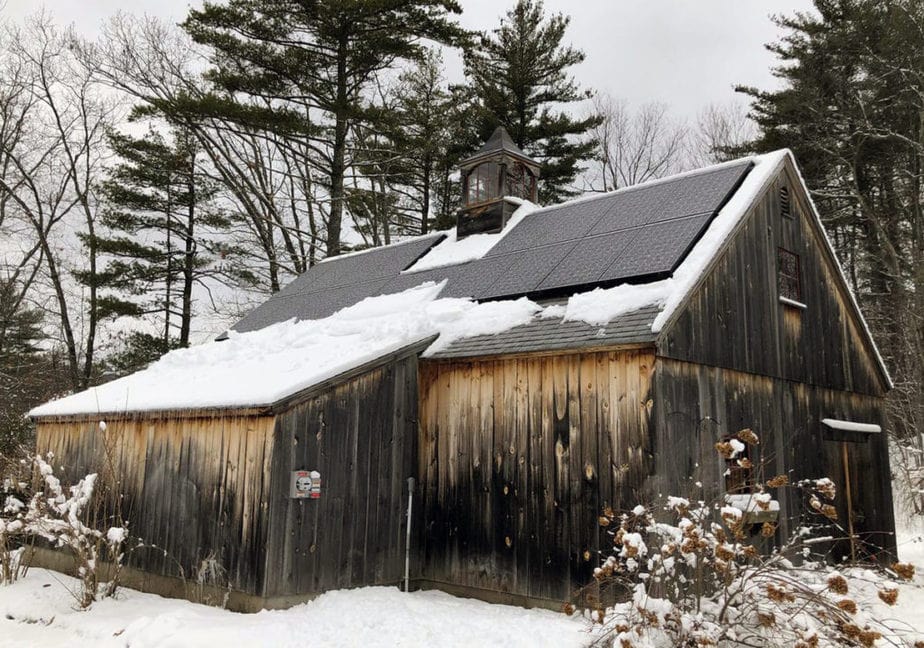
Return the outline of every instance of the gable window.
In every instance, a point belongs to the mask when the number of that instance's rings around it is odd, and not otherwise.
[[[783,185],[780,189],[780,212],[783,217],[792,219],[793,216],[788,186]]]
[[[788,303],[793,302],[801,306],[802,295],[801,280],[801,267],[799,255],[779,247],[778,252],[778,287],[780,299],[784,300]]]

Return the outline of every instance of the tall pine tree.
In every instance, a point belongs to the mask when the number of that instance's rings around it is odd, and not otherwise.
[[[788,147],[794,150],[842,259],[848,261],[848,272],[898,387],[892,393],[894,426],[907,432],[924,425],[924,190],[924,5],[918,0],[815,0],[815,11],[778,19],[786,37],[770,47],[781,62],[775,71],[782,87],[769,91],[747,87],[738,88],[752,98],[752,113],[762,132],[752,146],[759,150]]]
[[[482,35],[480,45],[467,54],[465,60],[466,74],[484,112],[481,121],[481,136],[486,139],[497,125],[503,125],[524,152],[541,162],[540,202],[553,203],[577,193],[573,188],[582,161],[591,158],[594,152],[594,143],[586,133],[600,122],[598,115],[576,120],[557,108],[590,98],[591,93],[580,89],[568,72],[570,68],[584,60],[583,52],[563,43],[570,18],[560,14],[546,17],[542,0],[519,0],[491,34]]]
[[[135,336],[142,346],[156,348],[154,340],[160,340],[160,354],[175,346],[188,346],[192,329],[194,285],[210,277],[220,281],[227,279],[247,283],[249,274],[232,264],[237,249],[223,242],[222,233],[233,224],[213,203],[215,188],[199,167],[199,154],[195,140],[187,131],[176,129],[170,142],[153,129],[141,138],[112,132],[109,144],[119,159],[101,188],[107,207],[101,220],[109,235],[97,235],[97,248],[109,260],[97,279],[102,287],[108,289],[104,299],[110,314],[133,316],[153,314],[159,317],[162,332],[151,339]]]
[[[422,38],[455,45],[463,40],[466,34],[449,17],[462,11],[455,0],[230,0],[225,4],[206,2],[201,10],[193,10],[183,25],[193,39],[212,48],[212,79],[221,92],[203,108],[231,120],[242,119],[253,125],[261,125],[307,142],[311,154],[305,161],[324,177],[329,199],[326,217],[326,253],[330,256],[340,253],[345,203],[345,181],[349,173],[350,136],[356,124],[370,121],[365,93],[377,74],[394,66],[398,61],[418,59],[425,50]]]

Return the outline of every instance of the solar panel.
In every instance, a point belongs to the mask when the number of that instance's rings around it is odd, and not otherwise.
[[[521,221],[492,248],[486,256],[497,256],[514,252],[581,238],[592,228],[595,222],[611,208],[613,202],[605,197],[589,200],[577,201],[546,209],[529,215]]]
[[[295,318],[300,320],[317,319],[326,317],[341,309],[354,304],[368,297],[381,294],[388,279],[380,279],[309,293],[283,295],[277,294],[252,311],[234,326],[234,330],[241,332],[257,330],[271,324]]]
[[[393,245],[341,256],[316,264],[300,275],[276,294],[283,296],[316,292],[340,286],[363,282],[375,278],[391,278],[410,265],[445,236],[441,234],[417,238]]]
[[[545,278],[568,254],[579,243],[575,240],[562,243],[514,253],[504,256],[510,261],[502,273],[494,273],[493,281],[485,281],[484,287],[475,294],[476,298],[488,298],[512,295],[520,295],[534,292]],[[490,275],[485,273],[484,278],[488,279]]]
[[[605,214],[590,231],[591,236],[691,215],[715,211],[737,185],[749,168],[750,163],[744,162],[712,171],[693,174],[624,190],[614,195],[614,208]]]
[[[535,212],[517,223],[483,258],[462,264],[415,273],[401,273],[442,239],[442,235],[434,235],[324,262],[310,269],[234,326],[238,330],[251,330],[293,317],[303,319],[324,317],[371,295],[396,293],[428,281],[448,281],[441,296],[486,299],[555,291],[672,273],[749,170],[752,163],[745,161],[587,199],[574,201]]]
[[[599,276],[598,281],[610,281],[671,272],[697,238],[711,218],[711,214],[703,214],[694,217],[654,224],[638,229],[632,244],[627,246],[612,261]]]
[[[596,282],[607,267],[636,237],[638,230],[627,230],[594,237],[584,238],[573,246],[569,253],[544,280],[538,287],[539,291],[588,284]]]

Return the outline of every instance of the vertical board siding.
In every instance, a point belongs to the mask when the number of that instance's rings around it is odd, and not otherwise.
[[[261,590],[264,574],[263,550],[267,535],[267,505],[270,476],[272,417],[236,416],[231,412],[223,416],[193,417],[179,413],[171,417],[146,418],[142,416],[130,418],[106,417],[107,427],[101,431],[98,420],[37,423],[37,452],[54,452],[54,467],[62,466],[65,484],[91,473],[98,473],[97,492],[106,494],[102,524],[112,524],[119,514],[127,521],[131,536],[142,540],[145,546],[130,553],[127,564],[155,574],[195,578],[201,561],[214,558],[226,571],[229,584],[233,589],[257,595]]]
[[[426,475],[420,543],[420,574],[425,579],[554,601],[564,600],[590,580],[609,539],[597,522],[604,505],[632,509],[651,470],[647,404],[654,356],[650,351],[626,351],[459,361],[426,361],[420,366],[420,475]]]
[[[724,463],[714,448],[714,443],[745,428],[752,428],[761,439],[751,460],[768,462],[766,477],[785,472],[793,483],[803,479],[831,478],[838,486],[837,507],[842,528],[847,529],[844,471],[840,443],[824,439],[823,417],[885,425],[885,408],[882,398],[811,386],[773,378],[658,357],[654,379],[655,485],[658,492],[687,496],[691,479],[703,483],[702,498],[710,501],[723,495]],[[866,558],[881,550],[894,556],[895,544],[887,441],[885,433],[865,435],[862,443],[848,444],[856,532],[866,544]],[[775,493],[781,505],[779,541],[805,520],[818,524],[824,520],[811,512],[785,488]],[[849,545],[841,540],[833,549],[835,556],[849,555]],[[858,482],[856,475],[862,475],[862,483]]]
[[[839,390],[880,395],[887,389],[877,367],[873,350],[868,346],[859,321],[853,315],[849,295],[842,291],[836,269],[829,261],[821,233],[814,227],[806,196],[799,190],[801,186],[789,164],[752,210],[727,250],[659,341],[658,355],[763,375]],[[777,248],[794,252],[800,257],[803,310],[778,302]],[[779,207],[779,188],[785,184],[790,188],[794,218],[782,217]]]
[[[405,527],[408,477],[417,477],[417,356],[409,354],[320,392],[277,416],[273,439],[272,488],[268,499],[270,531],[266,546],[266,596],[298,596],[343,588],[400,582],[404,573]],[[321,499],[290,499],[290,478],[294,470],[317,470],[322,477]]]

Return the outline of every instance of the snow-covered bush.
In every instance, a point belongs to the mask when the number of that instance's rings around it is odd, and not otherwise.
[[[97,480],[97,474],[88,475],[70,487],[64,487],[52,468],[49,457],[34,456],[33,461],[37,482],[30,497],[5,496],[2,516],[0,520],[0,565],[9,565],[9,569],[4,569],[4,584],[15,580],[19,572],[19,563],[25,543],[39,537],[54,547],[67,550],[75,559],[75,571],[82,584],[81,592],[75,594],[80,607],[87,607],[100,596],[112,596],[118,584],[118,575],[123,556],[123,546],[127,538],[127,529],[124,523],[109,527],[104,531],[88,525],[86,521],[94,503],[94,490]],[[101,592],[99,587],[98,562],[103,557],[108,558],[114,567],[110,580]]]
[[[877,640],[895,635],[886,623],[862,611],[853,597],[847,576],[848,566],[831,566],[816,558],[815,548],[832,539],[819,537],[810,524],[803,524],[779,546],[772,546],[777,531],[770,512],[779,509],[774,494],[785,488],[799,490],[822,528],[836,519],[834,482],[825,478],[791,484],[786,474],[764,479],[762,469],[749,473],[761,476],[746,483],[748,493],[722,497],[721,501],[708,503],[678,496],[667,497],[658,511],[640,505],[622,515],[606,510],[600,521],[612,537],[613,551],[594,573],[598,584],[621,588],[629,599],[608,610],[596,609],[592,615],[603,627],[602,640],[618,648],[665,648],[677,646],[755,646],[813,648],[828,646],[873,646]],[[722,456],[752,468],[744,455],[745,446],[760,443],[753,431],[743,430],[738,437],[715,445]],[[877,582],[880,601],[894,605],[898,592],[885,574]],[[891,576],[909,578],[914,574],[911,565],[895,564]]]

